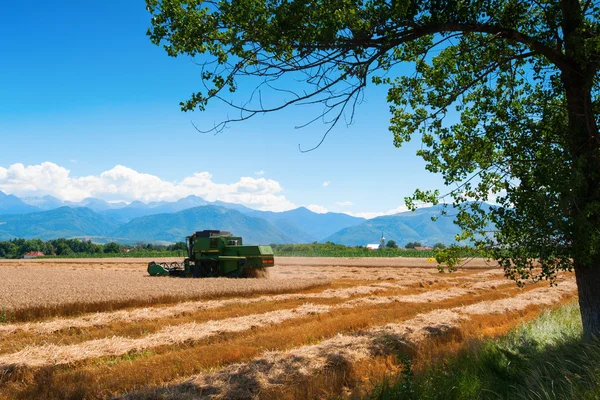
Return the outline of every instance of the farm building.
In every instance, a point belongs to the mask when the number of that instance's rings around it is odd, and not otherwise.
[[[428,250],[432,250],[434,249],[430,246],[418,246],[413,249],[421,251]]]
[[[23,256],[24,259],[31,259],[39,257],[44,257],[45,255],[44,253],[40,252],[33,252],[33,251],[28,253]]]

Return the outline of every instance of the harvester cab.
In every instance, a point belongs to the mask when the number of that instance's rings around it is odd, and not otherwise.
[[[204,230],[196,232],[186,238],[188,255],[182,263],[177,262],[163,263],[150,262],[148,266],[148,273],[152,276],[169,276],[192,277],[198,278],[223,276],[230,277],[250,277],[260,275],[266,268],[274,266],[274,258],[271,246],[243,245],[243,237],[232,236],[230,232],[215,230]]]

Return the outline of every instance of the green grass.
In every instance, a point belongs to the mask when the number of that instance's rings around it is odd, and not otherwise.
[[[600,339],[586,343],[582,341],[582,331],[578,306],[574,303],[540,315],[537,319],[523,325],[500,338],[471,342],[460,353],[434,362],[432,366],[423,371],[413,372],[408,363],[402,376],[394,381],[387,380],[378,386],[367,398],[372,399],[536,399],[600,399]]]
[[[0,324],[3,323],[8,323],[11,319],[11,315],[10,311],[5,307],[7,306],[2,306],[0,309]]]

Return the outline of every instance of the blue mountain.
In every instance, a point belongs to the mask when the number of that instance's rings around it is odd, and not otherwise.
[[[29,213],[33,212],[40,211],[40,209],[34,206],[28,204],[23,201],[17,197],[13,195],[8,195],[0,191],[0,214],[18,214]]]
[[[65,205],[63,201],[55,197],[48,195],[40,197],[25,197],[21,198],[22,201],[43,211],[59,208]]]
[[[249,216],[238,211],[210,205],[205,205],[188,209],[174,213],[152,215],[136,218],[111,233],[111,237],[126,240],[155,241],[164,241],[169,242],[184,241],[185,237],[196,231],[208,229],[218,229],[228,231],[243,237],[245,243],[252,244],[285,243],[293,243],[297,240],[287,235],[268,222],[263,219]]]
[[[345,245],[365,245],[369,243],[377,243],[382,233],[387,240],[393,240],[402,248],[406,243],[417,241],[431,246],[438,242],[449,244],[456,242],[455,236],[461,232],[460,228],[454,223],[457,210],[449,205],[447,209],[447,215],[441,216],[442,205],[425,208],[421,208],[413,212],[409,211],[387,216],[383,216],[367,220],[361,224],[343,229],[329,236],[326,240]],[[435,222],[432,217],[439,217]]]
[[[119,225],[116,221],[101,215],[87,208],[75,208],[66,206],[57,209],[46,211],[14,215],[4,215],[0,216],[0,240],[5,240],[13,238],[39,238],[45,240],[66,237],[64,238],[99,236],[109,236]]]
[[[362,223],[366,219],[351,216],[346,214],[329,212],[324,214],[315,213],[304,207],[300,207],[293,210],[283,212],[253,211],[249,212],[248,215],[259,217],[271,222],[281,230],[299,238],[300,242],[324,241],[329,236],[342,229],[358,225]]]

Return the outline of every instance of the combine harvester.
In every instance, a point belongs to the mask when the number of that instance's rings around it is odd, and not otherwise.
[[[152,262],[148,263],[148,272],[150,276],[163,276],[194,277],[194,278],[223,276],[228,277],[260,277],[266,275],[266,267],[274,267],[274,258],[271,246],[244,246],[241,237],[232,236],[229,232],[214,230],[197,231],[191,236],[187,236],[188,257],[182,262],[160,263]]]

